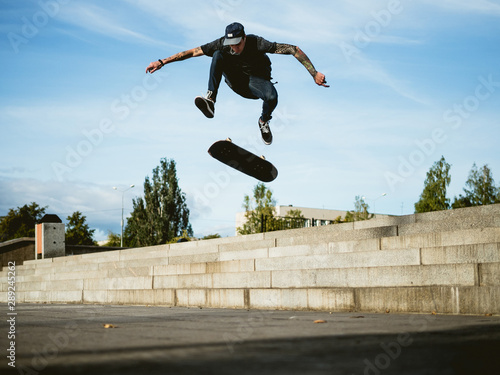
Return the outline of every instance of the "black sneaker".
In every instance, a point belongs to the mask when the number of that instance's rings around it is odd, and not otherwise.
[[[271,144],[273,139],[271,131],[269,125],[269,120],[265,122],[264,123],[260,117],[258,123],[261,132],[262,138],[263,140],[266,145],[270,145]]]
[[[209,90],[206,96],[207,97],[197,96],[195,99],[195,104],[200,110],[207,118],[213,118],[215,113],[215,101],[211,98],[212,94]]]

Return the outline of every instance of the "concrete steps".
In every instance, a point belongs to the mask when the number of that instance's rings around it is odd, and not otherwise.
[[[16,268],[16,302],[127,304],[150,304],[225,308],[314,309],[334,311],[360,311],[431,312],[461,314],[500,313],[500,205],[387,218],[354,223],[292,230],[228,238],[30,261]],[[7,271],[0,272],[1,284],[0,302],[7,302]]]

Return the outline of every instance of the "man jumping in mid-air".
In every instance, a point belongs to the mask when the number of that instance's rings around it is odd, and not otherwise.
[[[209,118],[213,118],[215,113],[215,103],[222,76],[233,91],[245,98],[263,100],[262,113],[258,121],[264,143],[268,145],[272,143],[272,135],[269,125],[273,112],[277,105],[278,99],[278,94],[271,80],[271,62],[266,53],[293,55],[296,59],[300,61],[309,72],[317,85],[328,87],[324,74],[317,71],[307,56],[299,47],[288,44],[270,42],[259,36],[253,35],[246,35],[243,25],[239,23],[232,23],[226,27],[225,36],[206,44],[151,63],[147,67],[146,72],[152,73],[160,69],[165,65],[173,62],[204,55],[212,57],[208,86],[208,91],[205,97],[195,97],[195,105]]]

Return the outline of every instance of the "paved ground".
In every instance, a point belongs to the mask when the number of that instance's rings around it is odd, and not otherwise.
[[[498,374],[500,367],[500,317],[345,313],[282,311],[259,311],[129,306],[51,305],[22,304],[17,306],[15,321],[15,370],[7,365],[11,360],[2,355],[0,373],[39,374],[286,374],[361,374],[368,375],[391,374]],[[10,341],[7,336],[10,326],[1,329],[1,351],[9,353]],[[11,319],[5,304],[1,304],[3,328],[7,319]],[[320,319],[327,323],[313,323]],[[104,328],[108,324],[115,328]]]

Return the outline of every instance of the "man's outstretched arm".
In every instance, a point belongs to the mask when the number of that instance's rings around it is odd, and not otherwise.
[[[161,59],[157,61],[151,62],[146,69],[146,73],[152,73],[160,69],[165,65],[173,62],[178,61],[184,60],[190,58],[204,55],[203,51],[202,51],[201,47],[197,47],[186,51],[180,52],[165,59]]]
[[[276,54],[286,54],[293,55],[308,71],[314,79],[316,83],[321,86],[328,87],[324,74],[317,71],[312,63],[308,57],[299,47],[288,44],[280,43],[276,43]]]

